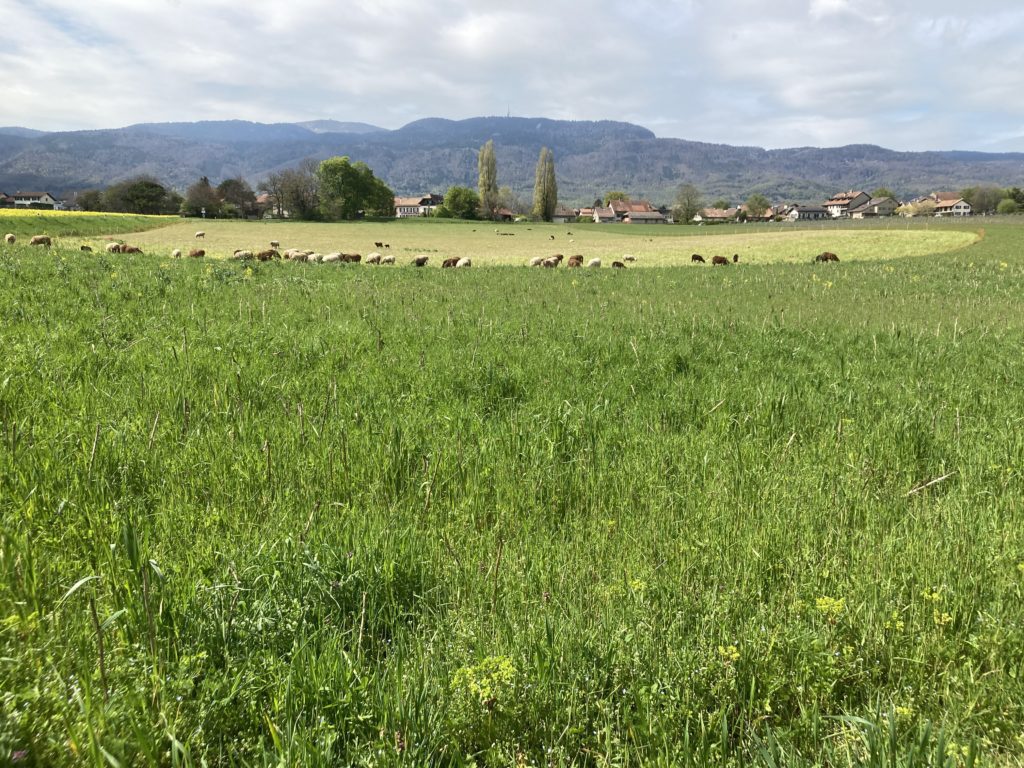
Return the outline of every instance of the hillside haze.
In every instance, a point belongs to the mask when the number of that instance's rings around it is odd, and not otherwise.
[[[528,198],[532,192],[535,166],[540,149],[547,145],[554,153],[561,201],[585,204],[615,188],[661,203],[670,203],[679,184],[695,183],[707,201],[721,197],[737,202],[758,191],[774,201],[821,201],[840,189],[886,187],[905,197],[942,189],[956,190],[976,184],[1024,185],[1024,153],[898,152],[871,145],[770,150],[660,138],[641,126],[616,121],[564,121],[541,118],[481,117],[455,121],[436,118],[420,119],[396,130],[330,120],[268,124],[237,120],[138,124],[116,129],[47,133],[25,128],[0,128],[0,191],[45,189],[59,195],[148,174],[181,191],[203,175],[215,182],[240,175],[256,186],[268,173],[295,165],[303,159],[344,155],[365,162],[400,195],[442,192],[454,184],[476,186],[476,153],[483,142],[495,140],[500,182]]]

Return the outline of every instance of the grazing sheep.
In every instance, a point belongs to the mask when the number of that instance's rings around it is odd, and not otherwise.
[[[389,249],[391,248],[390,244],[386,243],[385,242],[383,246],[385,249]]]
[[[380,262],[381,265],[389,265],[395,263],[395,257],[392,255],[386,255],[381,257]]]
[[[556,239],[554,238],[556,237],[552,234],[548,237],[552,240]]]
[[[458,268],[467,268],[472,266],[471,258],[467,257],[461,257],[457,262],[455,266]]]
[[[105,247],[105,251],[108,253],[120,253],[120,243],[108,243]]]
[[[623,261],[626,262],[635,262],[637,258],[633,255],[627,254],[623,256]]]
[[[311,254],[305,251],[297,251],[290,257],[293,262],[305,263],[308,259]],[[286,253],[285,258],[289,258]]]
[[[13,233],[9,233],[4,236],[4,240],[6,244],[11,245],[16,244],[16,237]]]
[[[174,249],[171,253],[172,258],[181,258],[182,254],[181,250],[179,249]],[[109,247],[108,245],[108,249],[109,251]]]
[[[734,254],[732,260],[734,264],[739,262],[739,256],[738,254]]]
[[[88,245],[81,245],[80,247],[80,251],[85,252],[90,252],[90,253],[94,250]]]
[[[722,256],[712,256],[712,265],[729,265],[729,261],[726,257]]]
[[[543,260],[542,265],[546,268],[557,268],[560,262],[560,260],[553,257],[550,257]]]
[[[233,258],[239,260],[252,260],[254,256],[253,252],[249,250],[243,250],[239,249],[234,251]]]
[[[269,244],[272,249],[276,249],[280,248],[280,242],[275,240],[271,240]]]
[[[599,268],[602,266],[602,262],[600,258],[593,258],[588,262],[587,267],[590,268]]]
[[[200,258],[205,257],[205,249],[193,249],[189,251],[189,258]]]
[[[429,257],[426,255],[422,255],[414,258],[411,264],[416,267],[423,267],[427,264]]]
[[[453,257],[449,258],[443,260],[442,264],[442,268],[454,268],[458,262],[458,257]]]
[[[704,258],[701,254],[694,253],[691,257],[691,262],[696,263],[706,263]]]
[[[314,252],[307,255],[307,261],[311,263],[321,263],[323,259],[323,255],[318,252]]]
[[[301,256],[305,261],[305,257],[307,257],[313,252],[311,251],[293,248],[287,250],[284,254],[284,259],[296,259]]]
[[[324,255],[321,259],[322,263],[326,263],[341,262],[342,258],[342,254],[339,252],[333,252]]]
[[[143,253],[142,249],[139,247],[127,245],[123,245],[121,249],[121,253],[132,254],[139,254]]]
[[[370,264],[380,264],[381,260],[381,254],[378,252],[372,252],[368,254],[365,260],[365,263]]]
[[[197,231],[195,234],[195,239],[204,239],[205,237],[205,231]]]
[[[534,267],[538,267],[542,265],[544,261],[544,257],[539,256],[532,258],[529,262],[529,266]]]
[[[612,268],[622,269],[626,268],[624,263],[620,261],[613,261],[612,266]]]
[[[583,255],[574,255],[569,258],[567,263],[567,267],[571,268],[575,268],[582,267],[583,261]]]
[[[29,242],[29,245],[41,245],[46,247],[50,247],[52,243],[50,236],[41,235],[37,235],[32,237]]]
[[[375,241],[373,245],[377,248],[383,248],[384,246],[383,242],[379,241]]]
[[[814,260],[816,262],[838,262],[839,260],[838,256],[835,254],[827,251],[817,255]]]
[[[267,250],[261,251],[256,254],[256,258],[261,262],[268,261],[272,259],[280,259],[281,257],[280,253],[274,249],[269,249]]]
[[[341,261],[344,263],[360,263],[362,258],[361,254],[355,253],[341,253]]]

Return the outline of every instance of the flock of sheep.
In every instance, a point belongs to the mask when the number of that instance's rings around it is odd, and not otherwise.
[[[374,251],[368,254],[365,259],[358,253],[333,252],[324,254],[314,251],[295,248],[288,249],[282,252],[278,241],[270,241],[270,248],[260,251],[236,249],[231,258],[237,260],[253,260],[266,261],[278,259],[312,263],[363,263],[377,265],[396,264],[395,256]],[[557,268],[565,258],[561,253],[546,257],[534,257],[528,262],[531,267]],[[123,243],[112,242],[106,245],[105,250],[110,253],[142,253],[141,248]],[[469,257],[443,259],[442,268],[467,268],[473,266]],[[52,242],[51,236],[37,235],[30,238],[29,245],[50,247]],[[731,260],[723,256],[712,256],[712,265],[726,265],[739,263],[739,254],[734,254]],[[816,256],[814,262],[839,262],[838,255],[826,251]],[[568,268],[583,267],[583,255],[572,255],[566,263]],[[635,262],[637,257],[627,254],[622,261],[613,261],[611,267],[624,270],[627,262]],[[418,254],[410,263],[414,267],[423,267],[427,265],[430,256]],[[207,254],[203,248],[194,248],[189,250],[187,255],[192,258],[202,258]],[[601,258],[592,258],[585,264],[589,268],[600,268],[603,264]],[[9,232],[3,237],[6,245],[15,245],[17,237]],[[705,257],[695,253],[691,257],[692,263],[706,263]],[[174,249],[170,255],[175,258],[182,258],[183,252],[179,249]],[[194,239],[205,240],[205,231],[197,231]],[[390,248],[389,244],[375,242],[376,247]],[[90,246],[82,244],[81,251],[93,251]]]

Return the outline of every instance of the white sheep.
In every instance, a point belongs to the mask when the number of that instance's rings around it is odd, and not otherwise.
[[[204,239],[205,237],[205,231],[197,231],[195,234],[195,239]]]
[[[249,250],[236,250],[233,254],[233,259],[244,260],[252,260],[254,256],[253,252]]]
[[[11,245],[15,244],[16,240],[16,235],[9,233],[4,236],[4,240],[6,244]]]
[[[271,242],[270,240],[270,247],[275,249],[279,249],[280,245],[279,241],[272,240]]]
[[[593,258],[588,262],[587,266],[591,268],[601,268],[602,263],[600,258]]]
[[[468,257],[461,257],[456,264],[456,268],[465,267],[471,267],[472,265],[471,259]]]
[[[314,252],[307,255],[308,262],[321,263],[323,259],[323,255],[318,252]]]
[[[108,253],[120,253],[120,244],[115,242],[113,243],[108,243],[105,247],[105,251]]]
[[[171,253],[172,258],[181,258],[182,254],[181,250],[179,249],[174,249]],[[109,251],[109,247],[108,245],[108,249]]]
[[[49,248],[52,243],[51,237],[44,235],[36,235],[31,238],[28,245],[41,245]]]
[[[323,255],[321,262],[326,263],[339,262],[341,259],[341,252],[333,252]]]
[[[544,257],[539,256],[532,258],[529,262],[529,266],[533,267],[537,267],[542,266],[544,261]]]
[[[628,262],[635,262],[637,258],[633,255],[629,254],[625,254],[623,257],[623,261]]]
[[[386,255],[381,257],[380,262],[381,265],[389,265],[395,263],[395,256],[391,255]]]
[[[380,264],[382,256],[379,252],[372,252],[365,258],[365,263],[370,264]]]

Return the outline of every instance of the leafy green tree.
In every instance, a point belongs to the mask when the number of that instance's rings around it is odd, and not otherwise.
[[[711,205],[712,208],[720,209],[724,210],[730,207],[729,201],[722,198],[715,200]]]
[[[74,203],[80,208],[85,211],[103,211],[103,193],[99,190],[85,190],[75,195]]]
[[[1010,198],[1005,198],[999,202],[996,209],[997,213],[1002,214],[1014,214],[1019,212],[1020,207],[1014,199]]]
[[[103,192],[102,205],[103,210],[115,212],[146,214],[159,214],[165,212],[165,203],[167,191],[161,184],[152,178],[144,176],[113,184]]]
[[[1021,190],[1018,186],[1006,189],[1004,193],[1004,198],[1008,198],[1014,200],[1019,206],[1024,207],[1024,190]]]
[[[221,201],[216,191],[210,183],[208,177],[203,176],[195,183],[189,187],[181,205],[181,212],[187,216],[201,216],[204,209],[207,217],[216,217],[220,214]]]
[[[695,185],[688,183],[680,186],[677,190],[672,210],[674,219],[677,223],[690,224],[703,205],[700,193]]]
[[[770,209],[771,205],[770,201],[763,195],[759,193],[754,193],[746,202],[747,210],[750,216],[760,218]]]
[[[630,202],[630,197],[626,192],[619,190],[614,190],[607,193],[606,192],[604,205],[608,206],[611,202],[615,201]]]
[[[535,186],[534,190],[533,215],[545,221],[552,221],[557,204],[557,187],[553,153],[545,146],[540,153],[535,173]]]
[[[393,212],[394,193],[381,181],[375,177],[371,169],[363,162],[352,163],[347,156],[330,158],[321,162],[316,173],[319,195],[320,212],[326,219],[333,220],[341,219],[350,220],[355,219],[366,213],[373,215],[386,215]]]
[[[231,205],[243,216],[251,214],[255,209],[256,196],[249,184],[243,178],[232,178],[223,180],[216,188],[217,193],[224,205]]]
[[[961,195],[965,201],[970,204],[973,213],[985,213],[994,211],[999,203],[1004,197],[1004,191],[994,186],[978,186],[965,189],[961,191]]]
[[[445,195],[444,203],[438,210],[438,216],[444,218],[474,219],[482,207],[479,195],[473,189],[463,186],[452,186]]]
[[[487,218],[494,218],[498,207],[498,195],[497,168],[493,140],[489,140],[481,148],[478,155],[478,184],[480,207],[483,215]]]
[[[887,188],[883,186],[880,187],[871,192],[871,197],[875,199],[886,198],[891,198],[895,199],[895,195]]]

